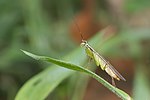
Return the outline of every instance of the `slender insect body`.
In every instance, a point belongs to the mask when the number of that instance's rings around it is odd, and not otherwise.
[[[105,70],[107,74],[111,76],[112,80],[112,84],[115,86],[114,78],[119,81],[120,80],[127,81],[125,79],[113,66],[98,53],[88,44],[86,40],[83,40],[83,37],[81,32],[77,24],[78,23],[75,23],[81,36],[82,40],[81,44],[79,44],[83,47],[85,47],[86,54],[92,59],[94,59],[95,62],[97,66],[100,66],[102,70]]]
[[[95,62],[97,66],[100,66],[103,71],[104,69],[107,73],[109,75],[113,78],[114,78],[119,81],[120,79],[124,81],[126,81],[124,77],[123,79],[123,77],[110,63],[101,56],[100,57],[99,53],[96,52],[87,42],[88,41],[82,40],[81,46],[84,46],[85,48],[85,50],[87,54],[90,58],[94,59]]]

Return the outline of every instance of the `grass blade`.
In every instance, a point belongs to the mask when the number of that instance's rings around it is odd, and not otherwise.
[[[25,54],[37,60],[41,60],[53,63],[62,67],[63,67],[73,70],[85,73],[90,76],[97,80],[98,82],[102,84],[115,94],[119,97],[124,100],[130,100],[132,99],[128,94],[121,90],[113,86],[102,78],[96,74],[89,70],[77,65],[66,62],[56,59],[44,56],[41,56],[35,55],[26,51],[22,50]]]

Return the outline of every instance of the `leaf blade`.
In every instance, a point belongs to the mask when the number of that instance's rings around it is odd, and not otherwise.
[[[38,58],[38,60],[41,60],[50,62],[60,66],[63,67],[73,70],[86,73],[88,75],[92,77],[102,84],[106,87],[111,91],[117,95],[119,97],[124,100],[130,100],[132,99],[128,94],[121,90],[113,86],[102,78],[96,74],[91,71],[80,66],[79,66],[66,62],[52,58],[48,57],[40,56],[35,55],[26,51],[21,50],[24,52],[24,53],[33,58],[36,59]]]

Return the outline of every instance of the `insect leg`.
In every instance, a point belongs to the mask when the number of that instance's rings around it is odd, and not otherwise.
[[[88,62],[85,66],[85,68],[88,68],[88,66],[92,60],[91,56],[90,58],[89,56],[87,60],[88,60]]]
[[[115,81],[113,77],[111,77],[112,79],[112,85],[116,87]]]
[[[90,57],[88,57],[88,62],[89,64],[92,60],[92,58]]]
[[[82,66],[83,66],[83,67],[88,69],[88,66],[92,60],[92,58],[88,56],[87,57],[85,61]]]

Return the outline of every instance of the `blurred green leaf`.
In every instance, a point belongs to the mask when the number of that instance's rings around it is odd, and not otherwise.
[[[125,3],[125,8],[126,8],[128,12],[132,12],[141,11],[141,10],[149,7],[150,5],[150,1],[148,0],[126,0]]]
[[[133,93],[134,97],[134,100],[142,100],[140,99],[144,100],[148,100],[150,97],[149,93],[150,95],[149,77],[148,79],[149,76],[146,76],[146,72],[144,68],[145,65],[143,64],[137,64],[135,74],[134,87],[133,91],[134,95]]]

